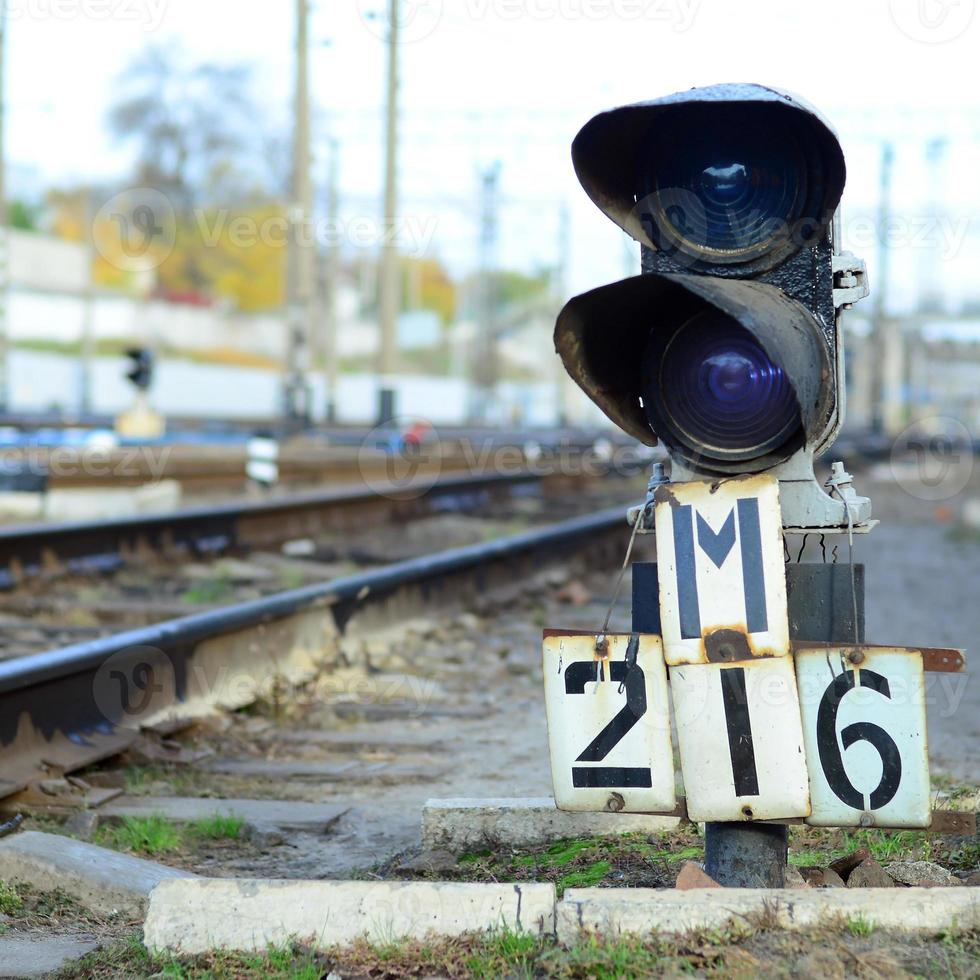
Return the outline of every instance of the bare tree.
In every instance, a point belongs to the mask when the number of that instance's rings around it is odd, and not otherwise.
[[[134,58],[119,80],[119,98],[109,110],[109,125],[116,137],[137,147],[137,179],[142,185],[153,187],[169,195],[177,212],[186,211],[203,201],[232,200],[271,192],[275,182],[267,167],[269,133],[263,131],[261,115],[251,93],[251,70],[245,65],[190,64],[180,47],[151,45]]]

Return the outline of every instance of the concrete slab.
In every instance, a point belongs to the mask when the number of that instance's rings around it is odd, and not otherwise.
[[[676,829],[680,823],[679,817],[593,812],[557,811],[553,797],[525,798],[469,799],[465,798],[435,799],[427,801],[422,815],[422,844],[427,849],[441,848],[460,853],[493,843],[511,846],[534,846],[565,838],[585,836],[615,836],[626,833],[654,833]]]
[[[568,945],[575,942],[583,930],[613,936],[621,933],[646,934],[724,928],[753,916],[765,916],[781,928],[797,931],[829,922],[860,918],[877,928],[911,933],[936,932],[952,928],[968,930],[980,927],[980,896],[975,888],[953,888],[811,889],[698,889],[680,892],[663,889],[570,889],[557,907],[556,924],[559,941]]]
[[[268,778],[280,780],[315,780],[323,782],[342,782],[354,784],[361,782],[384,783],[432,781],[447,773],[445,766],[441,769],[384,762],[367,763],[354,761],[340,763],[319,761],[247,759],[218,759],[207,762],[200,767],[214,772],[244,777]]]
[[[41,977],[58,970],[70,962],[98,949],[102,943],[92,937],[44,936],[9,932],[0,936],[0,978],[24,978]]]
[[[298,730],[276,731],[270,737],[274,742],[323,747],[331,750],[360,752],[371,751],[397,752],[402,751],[444,751],[447,747],[445,740],[421,733],[404,732],[368,733],[354,729],[349,731],[336,729],[328,730],[313,729],[309,730]]]
[[[61,889],[89,908],[105,912],[117,911],[129,915],[143,913],[152,888],[163,880],[197,878],[193,874],[63,836],[33,831],[27,831],[0,840],[0,878],[10,882],[23,882],[43,891]]]
[[[242,818],[248,826],[262,831],[275,829],[320,834],[330,829],[350,808],[345,806],[297,801],[171,797],[120,797],[100,807],[97,812],[103,821],[120,820],[125,817],[146,817],[160,813],[175,822],[187,823],[222,815],[234,815]]]
[[[362,935],[380,941],[437,934],[451,936],[465,932],[504,928],[540,933],[554,932],[554,889],[550,883],[486,884],[447,882],[395,882],[198,879],[162,882],[152,893],[143,938],[149,949],[189,955],[213,949],[259,950],[297,938],[320,947],[349,943]]]

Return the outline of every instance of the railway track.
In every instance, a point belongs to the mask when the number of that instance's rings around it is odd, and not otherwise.
[[[223,503],[157,514],[123,517],[106,521],[41,524],[0,529],[0,659],[28,654],[170,619],[329,580],[456,545],[470,544],[625,499],[626,487],[620,480],[609,484],[522,473],[445,476],[436,481],[296,493],[259,501]]]
[[[294,493],[256,501],[238,501],[95,521],[51,522],[0,527],[0,589],[9,589],[36,577],[51,577],[60,573],[112,570],[128,560],[157,555],[167,558],[190,555],[212,555],[237,549],[253,549],[318,534],[326,530],[348,531],[385,521],[410,520],[429,513],[478,508],[495,499],[543,486],[546,479],[525,472],[507,475],[491,474],[446,476],[434,481],[352,487]]]
[[[300,782],[355,784],[357,797],[366,781],[419,781],[411,772],[366,770],[357,762],[365,748],[412,739],[404,730],[363,736],[350,733],[350,724],[420,719],[433,705],[415,689],[407,709],[404,698],[391,699],[375,690],[396,663],[407,677],[449,677],[467,673],[465,688],[474,689],[461,650],[474,650],[471,666],[503,663],[499,657],[500,616],[539,594],[549,576],[565,579],[569,568],[606,569],[621,559],[627,533],[622,506],[489,541],[410,559],[345,577],[0,663],[0,791],[4,809],[63,814],[76,807],[96,807],[120,794],[119,783],[99,773],[79,779],[72,775],[123,754],[147,764],[168,767],[197,762],[198,751],[173,735],[217,716],[246,733],[254,720],[240,712],[251,704],[278,704],[284,717],[329,708],[327,724],[299,742],[320,744],[331,760],[300,768]],[[379,659],[377,644],[386,631],[412,629],[430,639],[427,663],[413,664],[408,641]],[[263,763],[247,757],[207,771],[212,792],[217,780],[261,776]],[[477,717],[471,704],[436,698],[434,718],[452,722]],[[503,674],[527,684],[538,645],[522,643],[519,656]],[[345,696],[352,677],[372,691],[366,702]],[[284,730],[282,745],[298,742],[278,716],[264,727]],[[295,797],[295,788],[266,782],[265,793]],[[526,610],[513,619],[522,630],[537,630]],[[335,756],[346,746],[349,756],[343,764]],[[424,750],[432,740],[422,736],[418,750]],[[426,616],[428,627],[410,626]]]

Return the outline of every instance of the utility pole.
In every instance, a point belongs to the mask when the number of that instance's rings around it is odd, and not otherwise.
[[[388,33],[387,90],[385,134],[384,209],[383,213],[378,315],[379,313],[378,424],[386,424],[397,415],[393,377],[396,369],[397,325],[400,302],[400,274],[396,239],[398,204],[397,170],[398,164],[398,88],[399,0],[389,0]]]
[[[93,412],[92,394],[93,388],[93,361],[95,350],[94,307],[95,220],[94,191],[90,186],[85,192],[84,206],[85,252],[85,279],[83,301],[81,342],[79,372],[79,412],[83,417]]]
[[[941,282],[940,252],[938,246],[927,250],[919,267],[920,283],[919,309],[923,312],[934,313],[941,311],[943,306],[943,295]],[[928,170],[930,218],[937,223],[940,219],[943,209],[943,167],[947,145],[947,139],[940,137],[929,141],[926,146],[926,161]]]
[[[877,220],[877,265],[869,352],[871,389],[870,393],[871,421],[873,433],[880,435],[885,431],[885,397],[886,349],[888,345],[888,328],[886,322],[886,303],[888,294],[889,248],[887,233],[890,216],[890,197],[894,152],[891,143],[885,141],[882,145],[880,177],[879,206]]]
[[[339,282],[340,248],[339,215],[339,142],[333,137],[329,142],[329,152],[327,194],[327,215],[331,238],[327,244],[324,260],[324,321],[325,333],[324,340],[326,403],[326,422],[335,423],[337,414],[339,375],[339,364],[337,334],[337,298]]]
[[[290,236],[287,255],[287,355],[284,385],[284,410],[287,423],[306,422],[310,416],[308,368],[313,315],[315,246],[312,236],[311,221],[313,206],[310,170],[310,145],[308,0],[296,0],[296,29],[293,164],[290,211]]]
[[[474,346],[473,385],[473,421],[486,421],[498,380],[499,369],[496,330],[497,297],[496,289],[500,162],[495,162],[480,174],[481,206],[479,252],[478,304],[476,321],[477,334]]]
[[[6,110],[5,57],[7,18],[7,0],[0,0],[0,412],[6,412],[9,406],[9,384],[8,363],[9,341],[8,310],[9,288],[9,235],[8,220],[9,216],[6,194],[6,160],[5,137]]]
[[[567,203],[562,203],[559,212],[558,245],[558,260],[555,273],[553,287],[559,310],[563,306],[567,289],[568,272],[570,264],[571,240],[570,210]],[[560,359],[554,358],[557,370],[555,397],[556,401],[556,422],[560,428],[569,425],[569,388],[570,380],[563,368]]]

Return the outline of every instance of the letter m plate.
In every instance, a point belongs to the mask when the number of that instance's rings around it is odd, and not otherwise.
[[[767,475],[718,481],[670,484],[657,489],[655,516],[662,626],[665,656],[668,665],[739,661],[761,656],[784,656],[790,653],[781,519],[777,480]]]

